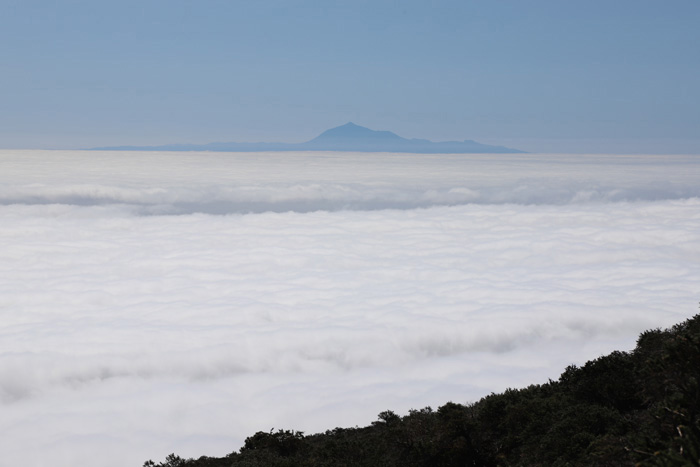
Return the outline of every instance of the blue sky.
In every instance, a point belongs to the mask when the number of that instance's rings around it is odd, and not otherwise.
[[[0,148],[73,148],[126,144],[205,143],[215,141],[307,141],[327,128],[351,121],[377,130],[391,130],[402,136],[442,140],[471,140],[546,152],[700,152],[700,4],[697,0],[647,1],[355,1],[261,1],[257,2],[157,0],[123,1],[4,1],[0,7]]]

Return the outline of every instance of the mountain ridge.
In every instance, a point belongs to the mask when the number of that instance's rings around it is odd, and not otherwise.
[[[317,137],[303,143],[277,143],[257,142],[253,143],[219,142],[203,144],[172,144],[153,146],[128,146],[98,147],[89,149],[92,150],[172,151],[250,152],[279,151],[333,151],[421,153],[425,154],[434,153],[524,153],[525,151],[506,147],[481,144],[471,140],[435,142],[425,139],[410,139],[404,138],[390,131],[382,131],[374,130],[349,122],[343,125],[326,130]]]

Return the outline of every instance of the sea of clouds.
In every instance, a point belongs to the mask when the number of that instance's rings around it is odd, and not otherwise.
[[[700,156],[428,155],[324,153],[185,153],[4,150],[0,152],[0,447],[6,465],[99,466],[139,466],[147,459],[161,460],[172,451],[184,456],[222,455],[239,448],[246,436],[275,427],[315,432],[336,427],[370,424],[379,412],[475,401],[493,391],[556,379],[568,364],[580,364],[611,351],[632,349],[640,331],[671,325],[695,314],[700,300]]]

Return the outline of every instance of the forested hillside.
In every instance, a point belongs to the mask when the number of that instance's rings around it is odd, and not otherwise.
[[[633,352],[618,351],[588,362],[581,367],[568,366],[557,380],[487,396],[475,403],[466,405],[449,402],[435,410],[428,407],[400,416],[391,411],[382,412],[369,427],[335,428],[324,433],[308,435],[294,430],[259,432],[247,438],[241,449],[222,458],[183,459],[173,453],[160,463],[148,460],[143,466],[175,467],[256,466],[561,466],[569,465],[610,466],[654,465],[661,466],[700,465],[700,314],[667,330],[650,330],[641,334]]]

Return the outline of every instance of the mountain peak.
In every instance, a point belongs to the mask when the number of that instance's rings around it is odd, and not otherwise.
[[[312,140],[302,143],[212,143],[204,145],[172,145],[148,147],[139,147],[95,148],[96,149],[198,151],[202,150],[246,152],[257,151],[341,151],[366,152],[394,152],[435,154],[442,153],[517,153],[523,151],[497,146],[483,145],[471,140],[457,141],[434,142],[424,139],[408,139],[401,137],[390,131],[377,131],[349,122],[340,126],[328,129]]]
[[[389,131],[377,131],[348,122],[346,124],[326,130],[317,137],[307,143],[319,144],[322,143],[343,143],[356,142],[360,140],[365,141],[370,141],[376,143],[404,141],[406,140]]]

